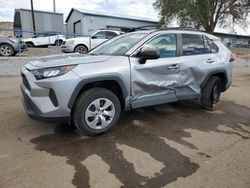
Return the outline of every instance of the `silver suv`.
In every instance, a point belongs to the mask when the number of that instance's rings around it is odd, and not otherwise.
[[[23,67],[21,71],[23,80],[21,87],[23,95],[22,100],[27,114],[32,118],[37,120],[53,122],[72,122],[80,132],[84,132],[89,135],[96,135],[107,131],[114,126],[119,118],[121,110],[128,110],[136,108],[183,100],[198,99],[201,101],[201,106],[209,110],[213,110],[213,105],[219,101],[220,94],[228,89],[231,83],[232,71],[232,54],[217,37],[203,32],[180,29],[167,29],[165,30],[153,30],[132,32],[118,36],[104,43],[85,55],[75,54],[60,55],[44,57],[30,62]]]

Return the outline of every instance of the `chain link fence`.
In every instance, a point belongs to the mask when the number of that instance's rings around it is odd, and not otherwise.
[[[35,35],[33,31],[21,30],[14,30],[0,29],[0,56],[8,56],[31,57],[35,57],[51,55],[56,54],[62,54],[61,46],[65,44],[67,39],[78,37],[84,37],[84,43],[91,49],[91,35],[85,35],[74,33],[49,32],[45,31],[36,31]],[[1,54],[1,52],[4,53],[5,54]]]
[[[66,33],[56,32],[40,31],[36,31],[35,36],[33,31],[23,30],[8,30],[0,29],[0,44],[3,37],[4,37],[12,41],[12,42],[15,47],[16,55],[22,57],[36,57],[57,54],[62,54],[64,53],[62,48],[65,48],[66,39],[78,37],[83,37],[87,47],[87,50],[91,49],[92,45],[91,42],[93,41],[92,38],[93,36],[88,35],[84,35],[77,33]],[[233,53],[236,53],[237,57],[243,60],[250,61],[250,45],[244,45],[238,44],[234,46],[227,46]],[[12,33],[11,37],[6,35],[1,36],[2,33]],[[0,48],[1,51],[1,45]]]

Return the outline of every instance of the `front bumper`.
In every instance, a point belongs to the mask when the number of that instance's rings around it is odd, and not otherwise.
[[[72,45],[61,45],[61,51],[65,53],[73,53],[74,51],[74,46]]]
[[[44,116],[42,112],[39,109],[29,97],[25,92],[22,86],[21,87],[22,95],[21,100],[22,98],[22,103],[26,113],[29,117],[35,120],[40,121],[46,122],[57,123],[69,122],[70,120],[70,116],[52,117],[48,117]]]
[[[60,76],[46,79],[42,80],[37,80],[31,72],[24,67],[21,69],[22,79],[21,87],[22,95],[22,100],[24,108],[27,114],[33,119],[46,122],[66,122],[70,120],[71,111],[68,107],[68,102],[76,85],[79,81],[79,76],[72,71]]]

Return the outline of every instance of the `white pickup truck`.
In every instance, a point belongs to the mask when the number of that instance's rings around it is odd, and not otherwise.
[[[82,53],[86,53],[97,46],[106,41],[112,38],[124,33],[125,32],[120,31],[110,30],[97,30],[97,31],[93,33],[90,37],[87,36],[83,37],[71,38],[66,40],[61,46],[61,51],[65,53],[70,53],[75,52]]]
[[[39,47],[51,45],[61,45],[66,39],[64,35],[62,35],[54,33],[39,33],[35,36],[31,38],[23,38],[23,40],[29,48],[30,47]]]

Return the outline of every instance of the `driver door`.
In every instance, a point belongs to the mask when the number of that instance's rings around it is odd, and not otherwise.
[[[107,36],[105,31],[98,31],[100,32],[96,32],[93,36],[92,34],[91,41],[91,49],[96,47],[107,40]]]
[[[131,100],[132,108],[136,108],[145,106],[149,106],[159,104],[177,101],[175,93],[175,89],[177,86],[177,79],[180,67],[179,62],[177,55],[177,36],[174,34],[162,34],[153,38],[148,42],[142,46],[140,50],[143,51],[149,49],[158,51],[160,54],[160,58],[155,60],[147,60],[145,64],[139,64],[139,58],[135,56],[130,57],[131,69]]]

